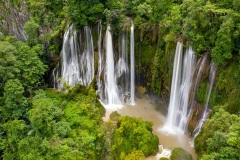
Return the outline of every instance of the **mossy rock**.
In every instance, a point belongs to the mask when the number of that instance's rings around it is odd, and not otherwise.
[[[106,114],[106,110],[102,104],[98,101],[97,100],[96,105],[99,109],[99,111],[102,117],[103,116]]]
[[[121,115],[116,111],[115,111],[111,113],[110,116],[110,120],[115,121],[117,121]]]
[[[137,93],[139,97],[143,97],[143,96],[146,92],[147,91],[145,87],[141,86],[137,86],[139,87],[136,87]]]
[[[169,160],[169,159],[165,157],[162,157],[158,160]]]
[[[204,111],[204,105],[200,104],[196,104],[193,110],[193,112],[188,124],[188,130],[191,134],[195,131],[194,130],[198,124],[198,123],[201,119]]]
[[[177,148],[174,148],[170,157],[170,160],[193,160],[192,155],[183,149],[179,147],[175,147]]]
[[[145,158],[144,153],[140,150],[136,150],[134,149],[133,151],[124,158],[124,160],[144,160]]]
[[[207,95],[208,87],[208,82],[204,81],[205,82],[201,82],[200,86],[198,87],[196,95],[196,99],[198,103],[205,104],[206,99]]]

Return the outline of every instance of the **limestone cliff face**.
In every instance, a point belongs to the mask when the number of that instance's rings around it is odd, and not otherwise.
[[[5,34],[14,36],[18,39],[25,40],[27,39],[27,37],[23,30],[23,28],[24,24],[28,21],[29,17],[29,15],[26,1],[24,0],[19,0],[12,2],[11,2],[8,0],[1,0],[0,3],[0,33],[5,33]]]

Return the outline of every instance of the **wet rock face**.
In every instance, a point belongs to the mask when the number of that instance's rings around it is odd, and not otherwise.
[[[196,127],[198,123],[201,118],[202,115],[204,111],[204,105],[200,104],[199,105],[196,101],[195,103],[195,106],[193,111],[191,119],[189,121],[188,127],[188,131],[190,134],[191,135],[192,135],[194,130]]]
[[[23,28],[24,24],[28,21],[29,17],[28,9],[27,8],[27,4],[25,0],[17,0],[13,2],[11,2],[8,0],[1,0],[0,3],[0,29],[3,34],[11,35],[16,37],[17,39],[22,40],[26,40],[27,38],[26,34],[24,33]]]

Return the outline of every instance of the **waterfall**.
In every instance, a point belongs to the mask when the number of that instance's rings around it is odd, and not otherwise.
[[[180,41],[179,43],[178,41],[175,53],[173,72],[170,98],[169,109],[167,117],[167,121],[165,126],[164,128],[169,131],[173,132],[176,130],[181,132],[183,134],[186,128],[189,116],[189,109],[188,105],[192,80],[195,63],[196,59],[193,52],[192,47],[189,47],[186,51],[185,55],[184,56],[183,64],[182,65],[183,49],[183,45]]]
[[[132,20],[131,22],[130,37],[128,36],[128,32],[122,32],[119,39],[118,46],[119,52],[114,53],[113,40],[110,25],[107,26],[106,33],[103,45],[102,44],[102,25],[100,20],[98,26],[98,40],[97,44],[98,50],[98,63],[97,84],[98,88],[97,93],[101,102],[102,102],[106,105],[117,105],[125,103],[134,104],[135,102],[135,78],[134,63],[134,24]],[[59,90],[63,90],[65,86],[73,86],[77,84],[82,84],[88,88],[94,77],[94,52],[92,36],[90,27],[85,26],[81,31],[77,31],[73,25],[67,29],[64,35],[62,51],[61,52],[61,61],[55,68],[52,73],[53,77],[53,84],[54,88],[58,88]],[[130,42],[128,39],[130,38]]]
[[[110,25],[107,26],[107,27],[105,39],[106,60],[105,71],[105,77],[104,75],[105,83],[105,93],[107,100],[106,104],[110,105],[121,104],[120,97],[119,99],[118,89],[116,84],[115,71],[114,57],[112,39],[112,35],[110,31]]]
[[[134,56],[134,23],[132,19],[131,21],[131,27],[130,42],[130,47],[131,63],[131,78],[130,93],[130,104],[134,105],[135,103],[135,76],[134,61],[135,61]]]
[[[197,74],[196,80],[194,84],[194,88],[193,97],[194,97],[199,84],[200,84],[200,83],[204,69],[206,66],[206,62],[208,58],[208,54],[205,54],[204,56],[200,58],[198,62],[200,64],[196,64],[201,66],[197,67],[199,68]]]
[[[203,72],[204,72],[204,68],[206,68],[208,60],[208,54],[204,54],[204,56],[200,58],[197,62],[196,66],[195,67],[194,76],[196,76],[193,81],[192,84],[191,92],[190,96],[189,103],[191,107],[190,106],[189,117],[190,115],[191,116],[194,109],[196,105],[195,98],[196,91],[199,85],[202,78]],[[191,117],[187,118],[189,119]]]
[[[92,81],[94,77],[94,55],[93,42],[90,28],[86,26],[84,28],[84,36],[80,36],[81,38],[79,43],[84,45],[79,47],[81,48],[79,49],[83,48],[82,52],[80,52],[81,56],[80,57],[80,64],[79,62],[80,68],[80,73],[81,77],[80,80],[80,84],[84,85],[84,86],[88,87]]]
[[[135,86],[134,79],[135,75],[134,70],[134,29],[133,22],[131,22],[130,42],[128,39],[128,32],[124,31],[119,34],[118,48],[118,52],[114,53],[113,46],[113,42],[111,29],[109,24],[107,27],[103,52],[102,54],[101,49],[101,42],[100,44],[101,39],[99,37],[98,48],[99,52],[98,73],[98,91],[99,97],[102,103],[106,105],[110,105],[113,110],[114,105],[120,105],[126,103],[131,104],[135,104]],[[129,53],[129,47],[130,49],[130,54]],[[100,37],[100,32],[99,35]]]
[[[211,94],[212,88],[214,83],[216,71],[218,69],[213,65],[215,64],[211,63],[210,68],[209,83],[208,91],[206,101],[204,107],[204,109],[201,120],[198,123],[198,124],[193,133],[194,137],[193,135],[194,138],[199,134],[204,123],[207,117],[209,112],[208,111],[208,107],[209,101]]]
[[[81,84],[87,87],[89,87],[89,86],[92,81],[94,77],[94,54],[92,37],[90,28],[86,26],[84,27],[83,34],[80,33],[82,32],[77,32],[74,26],[72,24],[64,34],[63,45],[61,53],[61,71],[59,68],[60,65],[57,65],[53,73],[54,87],[58,88],[60,90],[64,89],[64,85],[71,86],[73,86],[80,83]]]
[[[57,65],[53,70],[52,74],[53,80],[53,88],[57,88],[58,86],[59,73],[58,68],[59,70],[59,63],[57,63]]]
[[[179,43],[178,41],[175,53],[174,64],[172,78],[171,90],[170,99],[168,114],[167,119],[167,124],[166,122],[167,128],[172,129],[175,125],[176,115],[176,111],[175,113],[176,107],[180,106],[179,105],[179,92],[178,92],[180,87],[181,69],[182,54],[183,50],[183,45],[180,41]]]
[[[129,75],[128,58],[128,47],[127,32],[123,32],[119,34],[119,46],[118,48],[119,52],[118,57],[118,61],[116,65],[115,73],[117,81],[117,85],[119,90],[119,94],[122,102],[125,103],[128,101],[129,97]]]
[[[77,37],[77,32],[73,26],[70,26],[66,33],[64,34],[63,45],[61,53],[61,63],[62,65],[61,80],[58,85],[58,89],[63,89],[64,85],[74,86],[75,85],[80,81],[80,74],[79,70],[78,57],[79,57],[76,51],[77,46],[77,42],[76,35]]]
[[[120,37],[120,43],[119,50],[120,56],[118,65],[119,67],[117,68],[123,68],[121,69],[117,69],[121,72],[118,73],[119,76],[118,77],[122,76],[120,80],[121,80],[122,89],[123,101],[126,102],[127,102],[126,98],[129,98],[130,94],[129,96],[130,89],[129,91],[130,86],[129,81],[129,69],[128,65],[129,61],[128,54],[128,41],[127,36],[128,38],[127,32],[123,32]],[[123,67],[120,67],[121,66]]]
[[[103,60],[102,53],[102,46],[101,48],[102,44],[101,46],[102,38],[102,25],[101,21],[99,21],[98,26],[98,44],[97,42],[98,46],[98,71],[97,84],[98,88],[97,92],[99,96],[100,100],[104,99],[103,98],[102,95],[103,97],[103,91],[102,86],[103,88],[102,84],[101,75],[103,70],[102,63],[102,58]]]
[[[182,80],[182,83],[180,89],[180,106],[178,116],[179,118],[177,122],[180,130],[184,132],[186,128],[188,121],[190,113],[192,113],[188,111],[192,109],[190,108],[189,110],[189,99],[191,91],[190,92],[192,81],[193,73],[195,65],[196,59],[192,47],[189,47],[186,51],[184,61]]]

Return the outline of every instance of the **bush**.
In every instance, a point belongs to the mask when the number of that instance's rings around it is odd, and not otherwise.
[[[168,160],[168,158],[164,157],[162,157],[158,160]]]
[[[126,156],[124,160],[144,160],[145,157],[142,151],[138,150],[133,150],[131,153]]]
[[[157,136],[152,134],[152,128],[151,123],[143,121],[142,119],[138,118],[132,118],[127,116],[123,116],[118,119],[117,126],[113,133],[112,144],[112,158],[117,160],[118,159],[124,159],[126,155],[130,154],[135,149],[140,151],[143,152],[145,157],[156,154],[158,150],[158,138]]]
[[[177,148],[174,148],[170,157],[170,160],[192,160],[193,159],[191,154],[186,151],[183,149],[179,147],[175,147]]]

